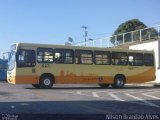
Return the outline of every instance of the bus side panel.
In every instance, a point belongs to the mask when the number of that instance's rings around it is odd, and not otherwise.
[[[65,76],[59,76],[55,77],[56,81],[55,79],[56,82],[54,83],[59,84],[91,84],[106,83],[111,83],[109,84],[113,83],[113,79],[115,78],[108,76],[71,76],[67,75]],[[68,80],[65,80],[66,79]]]
[[[86,84],[84,83],[91,84],[95,84],[104,83],[108,83],[108,84],[112,83],[113,79],[113,77],[107,76],[78,76],[77,78],[77,82],[78,81],[81,83]]]
[[[39,75],[36,74],[36,68],[28,67],[24,68],[17,68],[16,72],[16,76],[14,76],[15,85],[16,84],[38,84],[39,82]]]
[[[107,83],[112,83],[113,81],[112,77],[111,76],[111,66],[109,65],[84,65],[80,64],[82,65],[78,65],[78,69],[76,71],[77,78],[76,79],[78,83],[82,83],[86,84],[84,83],[91,84]]]
[[[14,79],[16,85],[17,84],[38,84],[39,82],[39,77],[35,75],[31,76],[32,75],[26,75],[18,76],[19,75],[15,76],[15,81]]]
[[[57,84],[90,84],[107,83],[111,83],[109,84],[113,83],[114,77],[115,76],[111,76],[111,68],[110,66],[94,65],[76,65],[78,64],[74,65],[76,67],[68,68],[69,66],[64,67],[64,64],[60,69],[57,65],[57,71],[59,71],[59,73],[55,76],[55,80]],[[75,68],[77,69],[72,69]]]
[[[71,72],[62,70],[59,72],[59,75],[56,75],[55,78],[55,83],[58,84],[63,84],[76,83],[76,76],[73,72],[69,71]]]
[[[126,76],[126,82],[129,83],[142,83],[152,81],[156,80],[155,79],[155,68],[152,67],[150,68],[149,69],[145,71],[134,75],[135,74],[128,76]]]
[[[54,64],[54,67],[52,72],[55,78],[55,83],[58,84],[75,84],[80,82],[78,81],[77,80],[76,70],[80,68],[76,65],[74,64]]]
[[[76,75],[75,73],[76,72],[69,73],[70,72],[65,72],[63,69],[60,73],[56,78],[56,83],[65,84],[74,83],[81,84],[81,83],[85,84],[104,83],[113,84],[114,82],[114,77],[119,74],[121,74],[125,76],[126,78],[126,83],[142,83],[151,81],[155,80],[155,68],[153,67],[135,67],[135,69],[133,70],[128,69],[128,66],[123,67],[117,66],[119,67],[112,67],[113,68],[103,69],[103,67],[99,68],[95,68],[91,67],[90,69],[84,68],[80,68],[83,70],[76,70],[78,71]],[[107,75],[109,76],[106,76]]]

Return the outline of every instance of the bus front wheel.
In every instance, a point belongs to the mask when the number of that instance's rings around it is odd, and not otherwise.
[[[125,77],[121,75],[117,75],[114,79],[114,84],[112,84],[112,87],[115,88],[123,88],[125,84]]]
[[[44,75],[46,76],[42,76],[40,80],[40,84],[41,88],[48,89],[52,88],[53,84],[53,77],[52,76]]]

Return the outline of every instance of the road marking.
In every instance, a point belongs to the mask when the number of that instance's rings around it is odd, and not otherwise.
[[[83,95],[93,97],[99,97],[99,96],[96,92],[92,92],[91,96],[90,94],[85,94],[80,91],[77,91],[76,94],[81,95]]]
[[[144,93],[149,92],[154,92],[154,90],[139,90],[138,93],[141,93],[146,92]],[[130,91],[126,93],[137,93],[137,90],[133,90],[135,91]]]
[[[81,95],[81,91],[77,91],[76,93],[80,95]]]
[[[116,100],[119,101],[123,101],[125,100],[121,99],[115,95],[111,93],[107,93]]]
[[[49,95],[41,91],[31,91],[29,92],[40,97],[41,101],[42,99],[45,100],[47,99],[48,100],[63,100],[64,99],[62,95],[62,98],[60,97]]]
[[[98,93],[105,92],[106,93],[114,91],[112,90],[105,89],[107,90],[103,91],[105,90],[101,91],[95,91]]]
[[[92,92],[92,94],[85,94],[80,91],[77,91],[76,94],[81,95],[93,97],[97,97],[96,98],[100,96],[95,92]]]
[[[85,94],[80,91],[77,91],[76,94],[81,95],[92,97],[92,95]]]
[[[96,92],[92,92],[92,94],[84,94],[80,91],[74,92],[65,91],[66,93],[70,93],[74,94],[78,95],[76,94],[81,95],[91,97],[97,98],[106,99],[106,97],[102,97],[97,94]],[[107,93],[113,98],[114,98],[114,100],[120,101],[124,101],[124,100],[111,93]]]
[[[155,93],[160,92],[160,91],[150,91],[148,92],[146,93]]]
[[[105,97],[103,97],[99,96],[96,92],[92,92],[91,94],[85,94],[80,91],[75,92],[65,91],[67,93],[71,93],[72,94],[85,96],[97,98],[105,99]]]
[[[99,96],[96,92],[92,92],[93,97],[99,97]]]
[[[131,92],[135,92],[135,90],[121,90],[123,91],[119,90],[120,91],[116,91],[110,92],[114,94],[118,93]]]
[[[126,93],[124,94],[130,97],[136,99],[134,100],[138,100],[144,103],[146,103],[144,104],[150,106],[155,107],[160,107],[160,106],[157,105],[151,102],[147,101],[146,100],[135,96],[128,93]]]
[[[155,99],[160,100],[160,98],[152,95],[150,95],[146,93],[141,93],[145,96],[150,97]]]

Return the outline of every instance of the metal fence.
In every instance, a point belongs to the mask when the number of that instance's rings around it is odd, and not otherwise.
[[[153,39],[157,39],[160,38],[160,25],[153,27],[151,27],[147,28],[133,31],[120,34],[108,37],[101,38],[95,39],[90,39],[85,42],[80,42],[74,45],[78,46],[82,46],[99,47],[111,47],[121,45],[128,43],[131,43],[139,41],[142,42],[140,41],[145,41]]]

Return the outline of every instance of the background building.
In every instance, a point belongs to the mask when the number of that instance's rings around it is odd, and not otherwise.
[[[0,81],[6,81],[7,77],[7,60],[3,59],[0,59]]]

